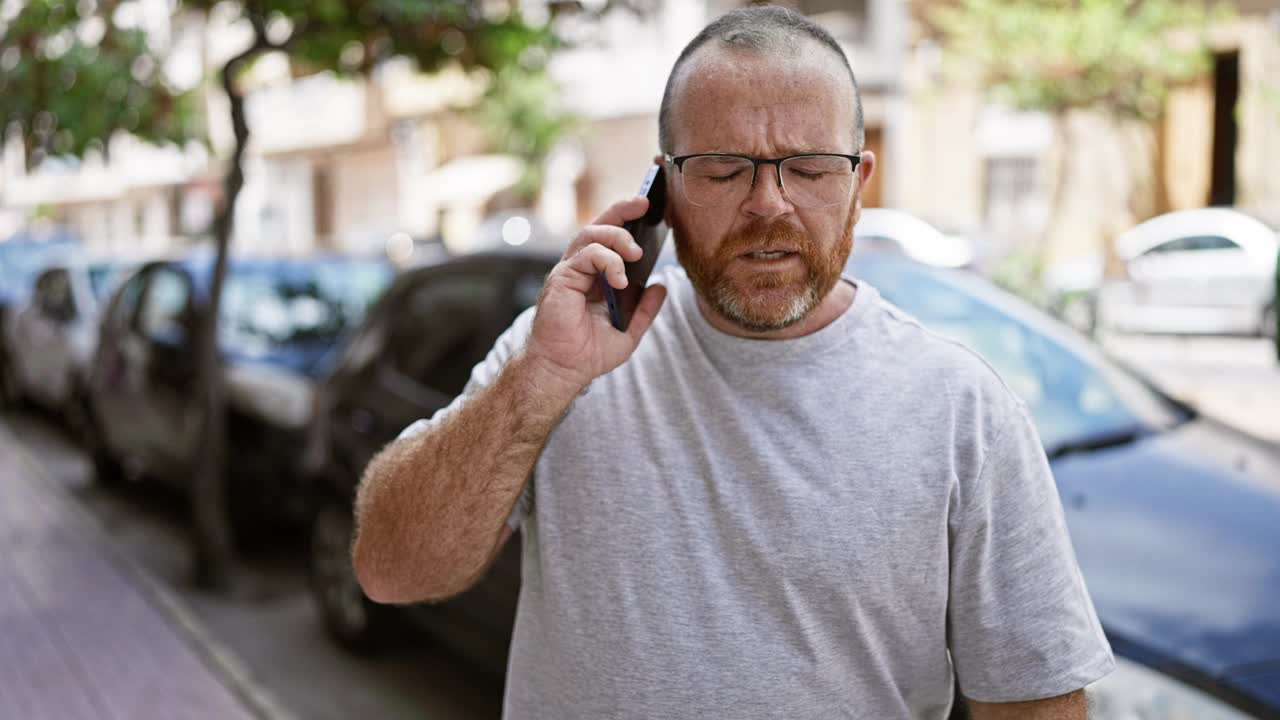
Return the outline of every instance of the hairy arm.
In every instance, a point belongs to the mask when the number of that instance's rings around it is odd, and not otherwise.
[[[360,484],[356,501],[357,533],[352,555],[356,574],[368,597],[380,603],[405,603],[446,598],[464,591],[482,577],[511,533],[506,521],[551,431],[574,397],[576,389],[541,371],[522,353],[514,356],[497,378],[427,432],[392,442],[370,462]]]
[[[506,521],[549,436],[577,394],[594,379],[618,367],[632,355],[665,300],[665,289],[659,286],[646,288],[626,333],[612,328],[598,283],[602,273],[617,290],[627,286],[624,258],[638,261],[643,251],[620,225],[643,215],[649,204],[644,197],[617,202],[577,235],[543,285],[526,345],[510,357],[492,383],[479,390],[424,433],[395,440],[368,464],[356,497],[356,536],[352,556],[357,579],[370,599],[389,604],[448,598],[465,590],[481,578],[510,534]]]
[[[969,716],[974,720],[1087,720],[1087,703],[1084,689],[1055,697],[1034,701],[1006,703],[988,703],[966,700]]]

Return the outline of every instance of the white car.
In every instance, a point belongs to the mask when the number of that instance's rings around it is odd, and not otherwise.
[[[30,299],[14,313],[7,327],[7,341],[18,392],[23,397],[65,414],[74,429],[81,418],[85,375],[97,343],[100,307],[118,274],[118,266],[110,262],[74,259],[49,267],[37,276]]]
[[[1274,276],[1280,239],[1274,229],[1246,213],[1226,208],[1205,208],[1170,213],[1153,218],[1125,232],[1116,240],[1116,251],[1125,268],[1125,277],[1102,283],[1098,299],[1098,322],[1105,329],[1140,332],[1269,335],[1275,332],[1274,303],[1275,295]]]
[[[947,234],[925,221],[905,211],[886,208],[864,208],[854,230],[854,254],[864,251],[885,251],[904,255],[924,264],[948,268],[959,268],[971,265],[975,259],[975,246],[966,238]]]

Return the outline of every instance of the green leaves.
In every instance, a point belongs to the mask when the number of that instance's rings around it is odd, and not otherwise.
[[[101,9],[91,2],[63,2],[59,0],[30,0],[0,28],[0,97],[0,128],[17,122],[22,131],[32,166],[51,155],[81,156],[91,147],[104,145],[114,132],[125,131],[156,143],[183,143],[200,139],[203,127],[194,93],[170,87],[162,71],[163,58],[151,48],[145,31],[120,26],[113,17],[93,14]]]
[[[951,52],[970,61],[979,69],[983,84],[992,89],[1001,100],[1017,108],[1055,111],[1098,106],[1119,115],[1150,119],[1160,115],[1170,86],[1205,73],[1210,59],[1202,38],[1209,21],[1222,17],[1226,10],[1207,11],[1203,3],[1186,0],[961,0],[957,4],[940,8],[933,16],[946,35]]]
[[[254,31],[261,53],[272,48],[287,52],[297,73],[329,71],[347,75],[366,74],[390,58],[409,57],[420,72],[431,73],[449,67],[487,70],[493,81],[479,112],[497,147],[525,159],[530,169],[526,179],[530,187],[540,181],[537,169],[557,138],[574,124],[570,116],[555,107],[558,93],[545,73],[545,63],[559,43],[548,24],[526,22],[516,0],[241,0],[232,6]],[[183,143],[200,139],[204,125],[197,94],[171,87],[163,74],[165,59],[145,31],[118,21],[124,11],[141,10],[136,0],[27,0],[14,16],[0,18],[0,129],[16,122],[22,127],[32,165],[51,155],[82,155],[121,130],[156,143]],[[221,0],[173,0],[173,11],[209,12]],[[216,76],[219,68],[205,68],[206,75]]]

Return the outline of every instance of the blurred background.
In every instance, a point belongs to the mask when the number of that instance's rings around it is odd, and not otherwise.
[[[657,111],[667,74],[682,46],[735,0],[243,0],[0,0],[0,386],[6,447],[32,461],[0,468],[0,482],[35,476],[89,510],[125,558],[170,591],[238,670],[214,663],[225,682],[248,684],[255,714],[306,717],[496,717],[518,570],[518,541],[483,586],[450,603],[393,614],[364,600],[346,562],[352,490],[367,459],[409,422],[447,404],[498,333],[536,297],[542,278],[578,227],[636,189],[657,148]],[[1102,717],[1280,717],[1280,400],[1277,300],[1280,206],[1280,1],[798,0],[784,3],[829,29],[848,53],[862,91],[868,148],[879,158],[850,266],[910,312],[982,352],[1034,409],[1065,499],[1107,501],[1074,483],[1079,454],[1138,453],[1108,471],[1208,514],[1159,516],[1160,525],[1119,569],[1111,544],[1092,551],[1069,501],[1073,538],[1110,637],[1133,660],[1103,697]],[[1234,537],[1225,557],[1269,557],[1231,577],[1186,573],[1185,543],[1200,530]],[[1185,598],[1156,622],[1134,595]],[[1176,428],[1203,421],[1216,427],[1209,441]],[[1174,448],[1145,448],[1145,439],[1179,432]],[[1172,617],[1203,630],[1185,636],[1168,629]],[[1186,487],[1229,485],[1206,500]]]

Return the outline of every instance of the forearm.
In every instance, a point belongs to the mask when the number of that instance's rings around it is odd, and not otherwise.
[[[574,397],[574,390],[541,372],[522,354],[516,355],[490,386],[482,390],[428,432],[391,443],[369,463],[363,477],[356,498],[357,533],[352,556],[359,582],[371,598],[381,602],[402,603],[444,598],[462,592],[480,577],[500,548],[506,520],[548,437]]]
[[[1084,689],[1059,696],[1035,701],[1007,703],[985,703],[967,700],[968,716],[973,720],[1087,720],[1087,703]]]

